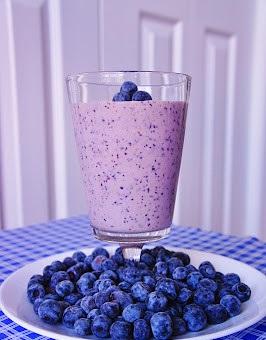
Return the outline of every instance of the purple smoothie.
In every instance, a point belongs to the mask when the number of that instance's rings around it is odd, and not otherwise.
[[[74,106],[73,113],[74,128],[81,164],[81,168],[88,201],[89,215],[93,227],[103,231],[118,233],[141,233],[161,230],[170,227],[172,219],[184,138],[187,106],[186,102],[171,101],[115,102],[98,102],[82,103]]]

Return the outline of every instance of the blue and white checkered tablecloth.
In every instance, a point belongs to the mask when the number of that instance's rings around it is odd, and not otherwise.
[[[102,243],[92,238],[88,227],[89,223],[86,216],[81,216],[42,224],[34,225],[9,231],[0,232],[0,283],[14,271],[28,263],[47,256],[83,247],[94,247]],[[191,248],[215,253],[231,257],[235,259],[240,260],[258,269],[266,274],[266,244],[253,237],[247,238],[241,238],[229,236],[214,232],[206,232],[196,228],[176,227],[172,229],[170,237],[159,242],[163,245]],[[13,322],[0,311],[0,339],[48,339],[45,337],[31,332]],[[223,338],[229,340],[243,339],[248,340],[266,340],[266,317],[263,320],[245,330]]]

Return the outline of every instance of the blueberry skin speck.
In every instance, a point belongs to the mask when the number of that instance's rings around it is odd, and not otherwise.
[[[172,321],[170,317],[167,313],[163,312],[158,312],[153,315],[150,321],[151,325],[151,329],[154,337],[156,339],[170,339],[173,333],[173,326]]]
[[[111,300],[114,301],[118,302],[122,309],[123,309],[128,305],[133,303],[133,300],[130,294],[127,293],[122,291],[114,291],[111,295]]]
[[[151,311],[156,312],[165,311],[167,307],[168,301],[166,297],[163,293],[159,292],[153,292],[149,294],[147,304],[147,309]]]
[[[200,288],[196,290],[194,294],[194,303],[195,303],[200,306],[205,307],[210,304],[213,304],[215,301],[215,297],[214,293],[210,290],[208,290],[204,288]]]
[[[103,291],[101,292],[99,292],[94,295],[95,303],[97,308],[100,308],[101,307],[103,303],[108,302],[110,298],[108,293],[107,293]]]
[[[84,311],[87,314],[93,309],[97,308],[96,307],[95,301],[93,296],[86,296],[81,299],[80,306]]]
[[[111,325],[110,330],[111,339],[120,340],[130,339],[131,338],[132,328],[131,324],[128,323],[128,322],[120,320],[121,321],[116,321]]]
[[[110,333],[109,334],[110,327],[112,323],[111,319],[105,315],[99,315],[94,318],[92,322],[92,326],[91,328],[92,332],[96,337],[103,338],[109,337]]]
[[[171,300],[175,300],[177,296],[176,288],[174,280],[173,280],[169,278],[163,278],[165,279],[160,279],[158,283],[157,281],[156,287],[156,291],[163,293],[167,298]]]
[[[132,323],[133,322],[138,319],[140,319],[143,315],[143,311],[139,305],[137,304],[130,304],[123,310],[122,315],[125,321]]]
[[[63,297],[70,294],[74,291],[74,284],[69,280],[63,280],[58,283],[55,288],[57,294],[61,297]]]
[[[167,261],[168,268],[169,270],[169,272],[172,276],[173,271],[178,267],[182,267],[183,266],[183,262],[178,258],[173,257],[172,259],[171,257],[171,259]]]
[[[77,262],[84,262],[85,258],[86,258],[86,254],[84,254],[84,253],[80,251],[77,251],[73,253],[72,258]]]
[[[51,325],[56,324],[61,321],[62,315],[62,310],[59,302],[54,300],[44,300],[40,305],[38,309],[38,315],[41,320]]]
[[[183,318],[186,322],[188,330],[193,331],[199,331],[203,329],[207,326],[207,318],[205,313],[203,309],[199,306],[194,304],[190,304],[190,305],[185,306],[184,311]]]
[[[178,293],[177,298],[177,302],[178,302],[183,305],[186,304],[191,301],[193,294],[193,293],[190,289],[186,288],[181,288]]]
[[[64,301],[69,303],[71,305],[75,305],[76,302],[82,298],[82,295],[79,293],[72,293],[64,297]]]
[[[79,279],[76,284],[78,293],[84,294],[85,296],[89,289],[93,288],[94,284],[94,283],[96,280],[96,278],[94,274],[90,273],[84,273]]]
[[[233,273],[229,273],[229,274],[224,275],[224,283],[227,285],[232,286],[238,283],[240,283],[240,278],[237,274]]]
[[[77,320],[76,320],[74,324],[74,330],[76,334],[82,336],[86,336],[91,334],[91,321],[89,319],[85,318],[81,318]]]
[[[73,328],[76,321],[77,320],[81,318],[85,318],[86,316],[86,315],[82,308],[77,306],[70,306],[64,310],[63,317],[63,323],[66,327],[71,328]]]
[[[214,280],[207,278],[203,278],[205,279],[200,280],[197,286],[197,288],[204,288],[210,290],[214,292],[216,292],[218,288],[217,284]]]
[[[192,273],[188,274],[187,279],[187,283],[189,288],[193,290],[195,290],[199,282],[203,277],[201,273],[199,272],[190,272]]]
[[[132,98],[132,96],[138,89],[137,85],[134,82],[130,81],[125,81],[122,85],[120,89],[120,92],[126,93],[130,95]]]
[[[143,282],[147,285],[148,285],[151,290],[155,290],[154,289],[156,285],[156,280],[152,277],[148,275],[145,275],[143,278]]]
[[[73,266],[78,262],[76,261],[71,257],[66,257],[63,261],[63,262],[66,267],[66,269],[67,269]]]
[[[238,315],[241,311],[241,303],[239,299],[236,296],[232,295],[226,295],[224,296],[223,296],[220,302],[221,305],[224,306],[231,318],[232,317]]]
[[[133,338],[135,339],[142,340],[146,340],[150,339],[151,333],[150,327],[146,320],[144,319],[139,319],[135,321],[133,327]]]
[[[185,334],[187,330],[187,327],[185,322],[182,318],[178,317],[174,317],[172,318],[173,324],[173,334],[174,336],[179,335]]]
[[[131,291],[133,298],[137,301],[142,302],[146,301],[146,300],[148,296],[151,291],[150,287],[142,282],[137,282],[131,287]]]
[[[205,312],[207,316],[208,322],[210,324],[219,324],[225,322],[229,317],[228,313],[225,307],[220,304],[210,304],[212,305],[208,305],[205,309]]]
[[[103,264],[103,262],[107,259],[106,256],[102,255],[97,255],[94,259],[91,264],[91,266],[94,271],[98,271],[100,272],[104,271]]]
[[[173,279],[178,280],[185,280],[187,277],[189,273],[187,268],[183,266],[184,267],[178,267],[174,269],[176,270],[174,270],[172,275]]]
[[[168,266],[166,262],[165,262],[160,261],[155,264],[154,269],[155,273],[160,275],[167,276],[168,272]]]
[[[114,95],[112,100],[115,102],[127,101],[131,101],[131,96],[127,93],[121,92],[119,92]]]
[[[31,303],[35,303],[33,302],[38,298],[43,298],[45,295],[45,289],[43,285],[38,283],[35,283],[30,285],[27,290],[27,294],[28,298]]]
[[[93,309],[88,313],[87,318],[91,320],[91,321],[97,316],[101,315],[101,313],[100,309],[94,308],[96,309]]]
[[[116,302],[107,302],[103,304],[100,309],[102,313],[111,318],[116,318],[120,313],[120,307],[118,303]]]
[[[152,98],[150,94],[148,92],[144,91],[137,91],[133,94],[132,99],[134,101],[141,101],[152,100]]]
[[[237,283],[232,287],[232,291],[235,296],[242,302],[248,301],[250,299],[251,293],[251,289],[246,284],[242,283]]]
[[[216,274],[215,268],[213,266],[209,261],[204,261],[204,262],[200,264],[199,269],[200,272],[204,277],[214,279]]]

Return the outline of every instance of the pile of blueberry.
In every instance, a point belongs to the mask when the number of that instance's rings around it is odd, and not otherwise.
[[[151,96],[148,92],[144,91],[138,91],[138,87],[137,86],[134,82],[129,81],[125,81],[122,85],[120,89],[120,92],[116,93],[113,98],[113,101],[141,101],[152,100]]]
[[[159,339],[168,339],[185,333],[189,331],[199,331],[205,328],[209,324],[219,324],[239,314],[241,310],[241,303],[250,299],[251,291],[247,285],[241,282],[237,274],[231,273],[226,275],[216,271],[213,265],[208,261],[202,262],[197,270],[191,263],[188,254],[168,250],[159,246],[152,249],[142,249],[140,262],[124,259],[121,248],[118,248],[111,257],[105,248],[97,248],[88,256],[79,251],[61,261],[55,261],[44,268],[43,275],[34,275],[29,281],[27,291],[28,297],[33,306],[35,312],[41,320],[52,325],[61,323],[69,328],[73,328],[77,335],[84,336],[92,334],[100,338],[110,337],[114,339],[134,339],[143,340],[152,338]]]

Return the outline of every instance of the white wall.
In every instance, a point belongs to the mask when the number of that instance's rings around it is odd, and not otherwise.
[[[265,98],[266,60],[266,2],[262,0],[174,0],[156,1],[152,0],[128,2],[126,7],[124,0],[1,0],[0,5],[0,65],[1,85],[0,89],[1,189],[0,223],[2,228],[10,228],[86,212],[86,206],[80,176],[64,82],[64,76],[69,73],[101,69],[159,69],[190,73],[193,78],[191,98],[175,219],[176,223],[200,226],[209,230],[214,230],[241,235],[252,234],[265,239],[266,202],[266,102]]]

